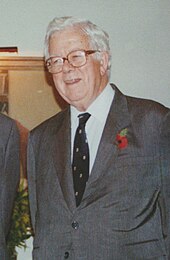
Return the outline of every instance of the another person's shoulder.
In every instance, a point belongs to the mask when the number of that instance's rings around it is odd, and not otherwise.
[[[16,121],[8,116],[1,113],[0,114],[0,131],[1,135],[8,135],[10,132],[12,130],[16,132],[18,132],[17,124]]]
[[[0,122],[1,126],[3,124],[12,125],[10,124],[15,124],[15,120],[11,118],[4,114],[0,113]]]
[[[19,140],[19,131],[15,120],[9,117],[8,116],[1,113],[0,114],[0,134],[1,140],[0,145],[4,145],[8,142],[9,138],[9,136],[14,137],[16,141]]]

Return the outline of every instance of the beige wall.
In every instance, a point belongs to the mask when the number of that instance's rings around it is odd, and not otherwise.
[[[45,76],[44,71],[18,71],[9,71],[9,115],[17,120],[24,126],[29,129],[31,129],[46,119],[53,115],[57,113],[60,109],[57,103],[53,94],[53,90],[51,86],[47,84]]]
[[[25,128],[30,130],[48,118],[59,112],[64,105],[56,90],[55,90],[51,75],[45,70],[44,62],[43,58],[37,57],[13,57],[15,56],[7,57],[0,57],[0,76],[7,75],[5,78],[5,85],[0,82],[1,86],[1,104],[7,101],[8,105],[8,112],[9,116],[18,121]],[[6,85],[8,86],[6,92],[2,91],[4,90]]]

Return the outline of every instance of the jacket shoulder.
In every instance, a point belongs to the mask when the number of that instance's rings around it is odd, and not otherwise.
[[[53,116],[44,121],[30,131],[30,135],[33,136],[42,135],[40,134],[44,133],[47,129],[49,132],[54,130],[54,128],[56,132],[57,130],[60,126],[61,126],[62,122],[64,119],[69,110],[67,109],[64,110],[59,112]]]
[[[164,105],[152,100],[146,99],[138,98],[127,96],[126,95],[127,100],[127,104],[129,112],[135,116],[135,115],[139,117],[156,117],[157,120],[160,120],[166,116],[170,111],[170,109],[164,106]]]
[[[135,106],[135,109],[140,110],[147,111],[151,111],[155,112],[154,111],[158,113],[163,114],[168,112],[169,108],[166,107],[162,104],[156,101],[148,99],[132,97],[130,96],[126,96],[129,107],[133,109]]]

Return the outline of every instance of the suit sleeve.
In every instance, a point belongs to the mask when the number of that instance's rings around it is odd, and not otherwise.
[[[35,156],[32,142],[31,135],[29,135],[28,143],[27,160],[27,173],[28,181],[29,199],[30,208],[31,218],[32,225],[34,232],[35,230],[35,219],[37,208],[36,188],[36,178],[35,161]]]
[[[9,231],[9,230],[12,212],[13,207],[17,189],[18,187],[20,175],[20,170],[19,149],[19,132],[14,121],[10,124],[10,131],[9,128],[8,130],[9,126],[8,124],[7,127],[6,131],[8,135],[9,136],[5,137],[6,143],[4,148],[4,161],[2,162],[3,166],[3,168],[1,176],[1,193],[0,197],[1,205],[1,220],[3,224],[3,231],[6,238]]]
[[[164,120],[162,128],[160,141],[161,157],[161,163],[162,183],[162,194],[163,207],[164,209],[162,214],[164,235],[166,243],[166,246],[168,254],[168,259],[170,259],[170,111],[169,111],[166,116],[165,120]]]

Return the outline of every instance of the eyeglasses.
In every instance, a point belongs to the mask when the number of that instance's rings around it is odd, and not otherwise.
[[[49,72],[53,74],[61,72],[63,69],[64,62],[67,60],[69,64],[76,68],[80,67],[85,65],[87,61],[87,56],[100,51],[96,50],[76,50],[71,52],[65,57],[52,56],[46,60],[46,65],[48,69]]]

